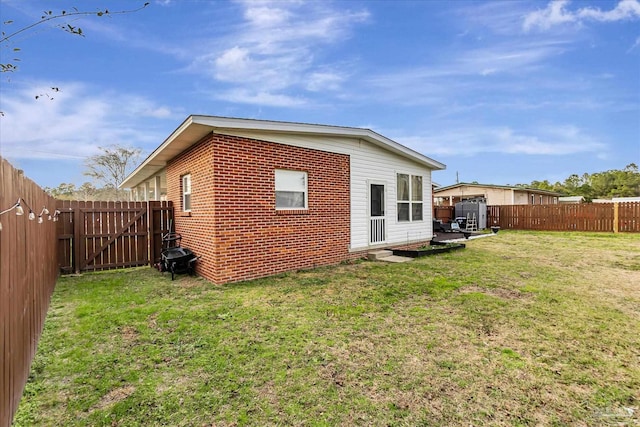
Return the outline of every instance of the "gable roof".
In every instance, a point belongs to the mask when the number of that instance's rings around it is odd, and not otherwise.
[[[496,185],[490,184],[466,183],[459,183],[451,185],[442,187],[435,188],[433,191],[434,195],[437,193],[464,186],[469,187],[485,188],[489,188],[520,191],[533,192],[539,194],[544,194],[552,196],[560,196],[560,193],[555,192],[551,191],[531,188],[515,186]]]
[[[400,144],[369,129],[361,128],[263,120],[232,118],[215,116],[191,115],[120,184],[121,188],[127,187],[132,188],[147,180],[165,167],[168,161],[198,142],[206,135],[213,132],[222,133],[226,130],[254,130],[272,133],[278,133],[327,136],[351,138],[358,138],[369,142],[386,150],[410,159],[431,169],[436,170],[446,169],[445,165]]]

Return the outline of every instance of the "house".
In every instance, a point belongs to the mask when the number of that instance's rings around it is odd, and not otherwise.
[[[165,198],[173,203],[175,214],[175,232],[182,234],[182,244],[202,256],[196,272],[215,283],[226,283],[271,275],[281,272],[332,264],[365,256],[371,249],[423,244],[432,238],[432,171],[446,168],[442,164],[368,129],[297,123],[194,115],[189,117],[125,179],[121,187],[131,188],[142,197]]]
[[[592,203],[635,203],[640,202],[640,197],[613,197],[610,199],[594,199],[593,198]]]
[[[446,205],[452,206],[456,203],[465,200],[479,198],[485,198],[487,206],[498,205],[543,204],[557,204],[560,193],[550,191],[513,186],[492,185],[472,183],[460,183],[442,187],[434,189],[434,203],[441,206]]]
[[[565,196],[563,197],[559,197],[558,199],[558,203],[561,204],[577,204],[584,203],[586,199],[582,196]]]

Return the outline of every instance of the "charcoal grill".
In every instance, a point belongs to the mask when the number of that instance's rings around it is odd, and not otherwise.
[[[193,275],[195,271],[195,264],[200,257],[196,256],[191,250],[180,246],[181,239],[181,235],[177,233],[168,233],[162,237],[163,245],[163,249],[161,253],[161,259],[156,265],[159,271],[163,272],[167,271],[171,272],[171,279],[174,280],[175,274],[182,273]]]

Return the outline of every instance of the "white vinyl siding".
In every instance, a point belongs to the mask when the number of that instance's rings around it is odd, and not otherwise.
[[[308,209],[307,200],[307,173],[302,171],[280,170],[275,170],[275,185],[276,209]]]
[[[432,192],[431,169],[371,143],[357,138],[341,138],[326,136],[272,134],[268,132],[250,131],[235,131],[225,130],[225,134],[256,139],[266,141],[348,155],[350,156],[350,197],[351,211],[350,232],[350,250],[361,250],[369,248],[369,216],[368,181],[372,179],[386,184],[387,191],[386,200],[386,218],[397,218],[396,173],[405,173],[422,177],[423,221],[411,222],[402,222],[390,221],[386,230],[386,245],[405,243],[409,240],[430,240],[432,236]]]

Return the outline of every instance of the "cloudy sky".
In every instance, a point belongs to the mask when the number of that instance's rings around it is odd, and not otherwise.
[[[1,43],[1,63],[18,65],[17,71],[0,73],[0,154],[42,186],[54,187],[63,182],[84,183],[83,161],[100,147],[115,144],[139,147],[148,155],[190,114],[200,114],[349,126],[369,128],[448,165],[446,170],[435,173],[433,179],[444,186],[456,181],[507,184],[564,180],[569,174],[619,169],[632,162],[640,164],[640,0],[556,1],[302,1],[257,1],[153,0],[140,12],[120,15],[113,12],[139,7],[145,2],[99,0],[91,2],[0,0],[1,30],[7,35],[39,20],[44,10],[73,12],[74,5],[87,12],[107,8],[110,16],[75,16],[38,25]],[[84,38],[61,31],[60,24],[83,28]]]

